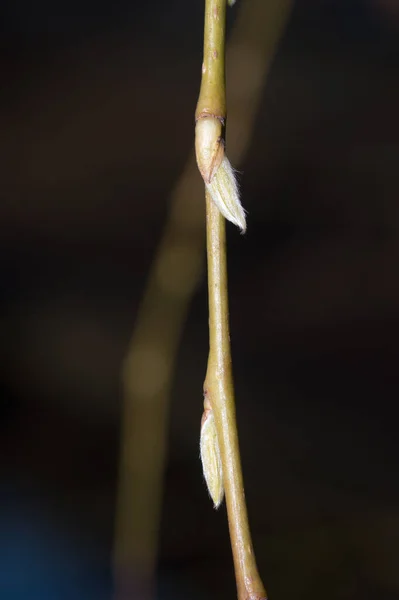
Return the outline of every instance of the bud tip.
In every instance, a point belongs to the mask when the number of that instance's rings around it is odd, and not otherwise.
[[[246,221],[245,212],[240,201],[238,185],[234,171],[228,159],[225,155],[216,173],[210,183],[205,183],[207,189],[212,199],[225,218],[240,228],[243,234],[246,230]]]

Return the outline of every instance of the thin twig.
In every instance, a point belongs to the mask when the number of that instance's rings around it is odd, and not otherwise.
[[[239,600],[260,600],[267,596],[258,572],[252,544],[247,514],[237,432],[228,317],[228,297],[225,229],[225,220],[207,193],[206,203],[207,209],[207,244],[210,348],[207,371],[204,387],[205,400],[213,410],[220,448],[223,471],[223,481],[225,492],[231,541]]]
[[[209,354],[207,372],[204,385],[204,413],[201,430],[201,457],[209,491],[217,508],[225,493],[238,596],[239,600],[264,600],[267,596],[257,568],[250,532],[245,498],[236,420],[229,328],[228,294],[225,224],[224,216],[245,230],[245,220],[237,194],[232,170],[222,170],[225,159],[223,132],[226,116],[224,60],[226,0],[205,0],[204,55],[200,95],[196,111],[196,149],[198,166],[206,185],[207,245],[209,309]],[[214,427],[214,435],[209,435],[209,426]],[[218,193],[213,193],[213,180]]]
[[[168,418],[170,390],[177,350],[189,303],[202,272],[203,234],[204,229],[202,195],[195,159],[191,156],[171,195],[170,208],[165,229],[151,268],[136,325],[126,355],[123,377],[124,397],[114,550],[115,600],[146,600],[152,597],[160,513],[162,484],[165,456],[165,441]],[[229,46],[228,88],[229,98],[229,152],[237,165],[241,161],[248,147],[253,124],[262,89],[278,38],[286,20],[292,0],[244,0]],[[157,370],[154,358],[160,358],[163,368]],[[183,263],[176,264],[176,257],[184,258]],[[147,367],[143,371],[143,360]]]

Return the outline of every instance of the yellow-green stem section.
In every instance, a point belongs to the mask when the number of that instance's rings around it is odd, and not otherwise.
[[[267,597],[257,570],[250,533],[246,508],[237,432],[229,334],[225,223],[224,218],[206,191],[208,280],[209,300],[209,324],[210,346],[207,374],[204,386],[205,404],[209,403],[214,413],[215,421],[223,468],[223,480],[228,514],[229,526],[239,600],[260,600]],[[201,87],[196,113],[196,120],[211,116],[220,123],[224,122],[226,114],[224,57],[225,53],[225,34],[226,0],[205,0],[204,54]],[[197,159],[204,152],[203,141],[200,137],[196,142]],[[214,139],[215,147],[218,139]]]
[[[226,114],[225,79],[225,32],[226,10],[226,0],[206,0],[205,13],[204,38],[204,50],[202,70],[202,76],[200,92],[195,116],[197,121],[200,117],[212,116],[224,121]]]
[[[258,572],[250,534],[245,498],[236,421],[229,328],[228,293],[225,224],[225,220],[207,192],[206,197],[207,229],[207,244],[210,346],[207,373],[204,386],[205,397],[213,409],[222,459],[224,483],[230,534],[239,600],[258,600],[266,598],[266,593]]]

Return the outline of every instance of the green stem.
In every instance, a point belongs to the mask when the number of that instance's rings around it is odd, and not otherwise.
[[[204,386],[205,401],[209,403],[214,413],[223,468],[223,476],[231,542],[235,569],[238,596],[239,600],[258,600],[266,598],[266,593],[258,572],[250,534],[244,490],[236,421],[228,315],[228,294],[225,225],[225,220],[207,193],[206,198],[207,222],[207,250],[208,272],[209,315],[210,348],[207,372]]]
[[[204,52],[202,70],[202,76],[200,93],[197,105],[196,116],[196,120],[208,116],[216,117],[218,120],[224,121],[226,114],[225,73],[225,31],[226,9],[226,0],[206,0],[205,11],[204,40]]]
[[[228,298],[226,252],[225,220],[207,191],[206,195],[209,310],[209,324],[210,346],[207,373],[204,385],[205,410],[213,410],[223,470],[223,481],[226,499],[230,534],[239,600],[261,600],[267,597],[258,572],[250,534],[244,491],[236,421],[228,317]],[[211,139],[208,135],[201,136],[202,131],[209,132],[209,117],[215,124],[224,122],[226,116],[224,59],[225,53],[225,28],[226,0],[206,0],[204,36],[204,56],[201,87],[196,113],[197,157],[200,169],[203,174],[203,157],[211,157],[212,166],[219,164],[221,147],[219,143],[221,131],[215,126]],[[219,153],[219,160],[214,159]]]

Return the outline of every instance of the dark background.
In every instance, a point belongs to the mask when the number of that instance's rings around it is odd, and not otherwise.
[[[182,170],[193,141],[193,115],[198,92],[202,50],[203,2],[138,2],[10,0],[1,4],[0,205],[1,344],[0,349],[0,598],[6,600],[96,600],[111,598],[110,558],[116,485],[121,397],[121,367],[145,281],[164,223],[170,191]],[[272,66],[248,155],[240,167],[243,202],[248,212],[248,234],[244,237],[228,226],[232,342],[246,492],[259,565],[272,598],[399,598],[399,499],[397,426],[399,306],[399,117],[399,3],[394,0],[298,0]],[[193,299],[178,359],[174,387],[161,529],[158,586],[158,599],[234,599],[235,590],[224,508],[214,514],[204,486],[198,456],[198,438],[207,350],[207,295],[204,281]]]

